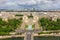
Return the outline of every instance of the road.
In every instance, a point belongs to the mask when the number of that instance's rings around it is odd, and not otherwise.
[[[27,32],[34,33],[32,32],[37,33],[43,31],[41,29],[37,30],[39,29],[29,30],[23,30],[17,29],[16,32],[19,33],[17,32],[25,33],[29,33]]]
[[[34,29],[36,30],[16,30],[16,32],[19,32],[26,33],[26,37],[25,35],[26,40],[31,40],[32,38],[33,31],[35,33],[41,32],[43,30],[38,30]]]
[[[26,40],[31,40],[31,35],[33,35],[29,32],[30,33],[26,33]]]

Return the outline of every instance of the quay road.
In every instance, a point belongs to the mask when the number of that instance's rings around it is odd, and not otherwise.
[[[32,39],[31,36],[32,35],[29,31],[29,33],[26,33],[26,40],[31,40]]]
[[[28,32],[32,33],[34,32],[35,33],[42,32],[42,30],[41,29],[29,30],[22,30],[18,29],[14,31],[16,31],[16,33],[22,32],[20,33],[30,33]]]
[[[18,32],[25,33],[26,33],[25,40],[33,40],[32,36],[33,38],[32,34],[34,33],[37,33],[43,31],[40,29],[41,30],[36,29],[34,30],[16,30],[17,34]]]

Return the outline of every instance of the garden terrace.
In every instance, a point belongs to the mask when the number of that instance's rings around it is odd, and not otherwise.
[[[9,32],[14,32],[17,27],[18,29],[18,26],[20,26],[22,22],[22,19],[8,19],[8,22],[2,20],[2,18],[0,18],[0,35],[7,34],[9,34]]]
[[[43,29],[44,30],[60,30],[60,19],[57,19],[57,21],[53,21],[47,18],[43,18],[39,19],[39,23],[38,21],[39,25],[41,25]]]

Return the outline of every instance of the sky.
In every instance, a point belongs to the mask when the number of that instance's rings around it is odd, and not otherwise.
[[[60,0],[0,0],[0,9],[20,9],[29,8],[27,9],[33,8],[41,10],[60,10]]]

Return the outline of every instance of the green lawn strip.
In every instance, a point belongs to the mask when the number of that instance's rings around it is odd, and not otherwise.
[[[55,33],[59,33],[60,31],[51,31],[49,32],[40,32],[37,34],[48,34]]]
[[[35,28],[35,24],[33,24],[32,26],[33,30]]]
[[[10,35],[9,32],[0,32],[0,36]]]
[[[23,16],[23,14],[17,14],[14,16]]]
[[[31,14],[27,17],[29,18],[33,18],[33,15]]]
[[[40,34],[51,34],[53,32],[39,32],[41,33],[37,33]]]
[[[28,16],[28,18],[33,18],[33,16]]]
[[[14,37],[10,38],[0,39],[1,40],[24,40],[24,37]]]
[[[25,28],[28,28],[28,25],[25,25]]]

